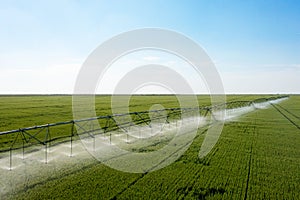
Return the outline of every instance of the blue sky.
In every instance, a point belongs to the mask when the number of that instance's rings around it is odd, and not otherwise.
[[[174,30],[184,34],[191,38],[203,47],[214,62],[221,75],[226,92],[231,93],[300,93],[300,30],[300,2],[296,0],[264,0],[240,1],[222,0],[190,1],[158,0],[144,1],[140,0],[110,1],[8,1],[2,0],[0,6],[0,93],[4,94],[13,93],[72,93],[76,76],[81,65],[91,52],[104,41],[117,34],[134,29],[146,27],[156,27]]]

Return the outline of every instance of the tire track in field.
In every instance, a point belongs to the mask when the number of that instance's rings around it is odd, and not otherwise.
[[[143,173],[140,177],[139,177],[129,184],[129,185],[119,192],[109,199],[112,200],[116,200],[118,196],[122,195],[124,192],[134,185],[148,174],[148,172]],[[179,151],[184,148],[192,142],[193,141],[190,141],[186,143],[187,144],[178,149],[170,155],[161,161],[161,162],[149,169],[149,171],[155,168],[165,161],[170,157],[174,155]],[[199,134],[197,134],[195,138],[192,139],[194,140],[198,137],[206,132],[209,128],[207,128],[204,130]]]
[[[276,106],[272,103],[269,104],[271,105],[285,118],[292,124],[297,128],[300,130],[300,126],[298,125],[285,114]]]
[[[250,148],[250,154],[248,164],[248,170],[247,174],[246,187],[245,191],[244,200],[248,199],[247,198],[248,191],[249,185],[250,176],[251,170],[251,166],[252,154],[253,144],[253,140],[252,140]]]
[[[284,110],[291,115],[298,119],[300,119],[300,117],[291,112],[282,106],[278,104],[275,106],[277,106]]]
[[[254,138],[255,140],[254,134],[256,134],[257,130],[256,131],[257,123],[257,113],[256,116],[254,120],[253,134],[253,138],[251,142],[250,150],[250,154],[248,163],[248,167],[247,178],[245,191],[244,200],[246,200],[248,197],[249,184],[251,171],[252,159],[252,154],[253,148]]]

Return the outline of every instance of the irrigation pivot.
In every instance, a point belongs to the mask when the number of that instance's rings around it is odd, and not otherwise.
[[[41,148],[44,149],[44,163],[49,163],[48,153],[50,152],[50,148],[59,144],[69,142],[70,146],[70,157],[74,156],[73,147],[74,140],[78,140],[78,136],[91,138],[93,151],[97,148],[95,144],[96,137],[100,135],[106,137],[112,145],[115,139],[121,135],[116,133],[121,132],[126,136],[124,140],[128,143],[132,142],[130,138],[135,137],[139,139],[147,138],[154,135],[155,131],[162,132],[163,129],[170,129],[173,123],[176,128],[178,123],[191,123],[196,112],[200,112],[200,117],[210,117],[213,121],[224,120],[223,118],[219,118],[217,113],[225,110],[227,117],[231,117],[231,110],[242,110],[247,107],[252,107],[257,110],[266,104],[275,103],[283,99],[288,98],[288,96],[276,96],[278,97],[262,98],[249,101],[232,101],[221,105],[192,108],[171,108],[138,112],[130,112],[130,113],[99,116],[91,118],[71,120],[70,121],[54,123],[0,132],[0,137],[11,137],[11,143],[0,149],[0,153],[8,155],[9,165],[9,170],[13,170],[13,155],[14,151],[22,151],[22,159],[25,159],[25,155],[26,151],[31,152],[40,150]],[[203,148],[201,146],[202,155],[206,155],[206,153],[210,151],[213,146],[207,147],[204,139]],[[183,113],[190,118],[179,122],[178,120]],[[54,132],[65,133],[60,136],[52,137],[50,136]],[[101,125],[101,129],[95,128],[94,123],[98,123]],[[151,122],[157,121],[156,125]],[[128,117],[133,120],[128,121]],[[119,120],[123,118],[125,120]],[[217,141],[209,141],[213,142]]]

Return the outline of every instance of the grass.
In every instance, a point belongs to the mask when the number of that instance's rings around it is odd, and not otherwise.
[[[256,110],[237,119],[226,123],[218,143],[204,159],[198,160],[198,153],[206,132],[206,127],[200,128],[197,135],[189,149],[174,163],[162,169],[150,173],[138,174],[132,174],[114,170],[94,160],[90,160],[79,165],[71,166],[67,170],[59,171],[46,180],[31,180],[27,183],[27,187],[22,188],[7,198],[28,199],[51,199],[55,198],[68,199],[175,199],[297,199],[300,195],[300,148],[299,144],[300,138],[300,131],[298,127],[300,123],[300,109],[299,104],[300,96],[292,96],[287,100],[263,110]],[[6,118],[1,118],[1,123],[7,119],[15,120],[17,127],[32,126],[29,122],[39,119],[40,124],[49,123],[45,120],[62,121],[69,120],[71,116],[71,97],[52,96],[48,97],[41,96],[29,97],[0,97],[2,111],[7,109]],[[164,103],[166,107],[173,107],[177,103],[173,96],[137,96],[132,98],[131,102],[135,111],[146,110],[153,103]],[[97,113],[109,114],[109,97],[98,97],[97,101],[102,103],[97,105]],[[229,96],[228,100],[251,100],[261,97],[256,95],[246,96]],[[199,96],[199,101],[209,104],[208,97]],[[1,126],[2,129],[8,129],[16,126],[11,124],[11,126]],[[13,115],[18,116],[23,116],[19,122]],[[45,112],[45,117],[38,115],[41,111]],[[30,101],[37,102],[30,106]],[[49,110],[44,106],[48,105]],[[56,106],[60,106],[56,111]]]

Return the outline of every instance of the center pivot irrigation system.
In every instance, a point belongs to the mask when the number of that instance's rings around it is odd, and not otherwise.
[[[102,134],[108,137],[111,143],[112,134],[119,130],[128,134],[130,127],[137,126],[147,126],[151,129],[151,123],[156,120],[163,120],[163,123],[169,123],[178,120],[183,116],[193,117],[200,114],[201,117],[205,117],[210,116],[214,121],[221,120],[215,118],[214,113],[219,111],[254,106],[263,103],[267,103],[284,98],[289,96],[276,96],[268,98],[261,98],[250,101],[234,101],[214,106],[209,106],[193,108],[171,108],[138,112],[134,112],[123,114],[118,114],[103,116],[99,116],[91,118],[81,119],[42,125],[1,132],[0,131],[0,158],[5,156],[1,155],[9,152],[9,169],[12,170],[12,157],[13,151],[21,151],[24,159],[24,154],[45,148],[45,163],[47,163],[48,152],[48,148],[61,143],[70,142],[70,156],[72,156],[72,147],[73,141],[78,139],[78,136],[83,137],[90,137],[94,139],[96,135]],[[95,125],[97,122],[98,126]]]

